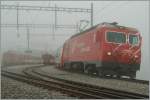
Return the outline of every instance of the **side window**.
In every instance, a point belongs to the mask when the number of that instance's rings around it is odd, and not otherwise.
[[[139,40],[139,37],[135,35],[130,35],[129,38],[130,45],[131,43],[133,45],[138,44]]]

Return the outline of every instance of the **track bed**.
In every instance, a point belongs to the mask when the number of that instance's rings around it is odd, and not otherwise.
[[[71,92],[71,95],[76,96],[79,98],[149,98],[148,94],[146,92],[149,86],[150,85],[144,84],[124,81],[111,79],[102,79],[94,77],[91,77],[89,76],[76,73],[73,73],[61,70],[58,69],[53,66],[38,66],[34,67],[27,67],[20,69],[22,68],[15,68],[15,66],[13,70],[13,67],[5,69],[5,71],[7,71],[19,74],[22,73],[21,75],[24,76],[24,75],[28,75],[28,77],[35,79],[41,83],[39,84],[44,86],[44,84],[51,85],[49,84],[53,85],[49,87],[53,88],[52,87],[57,90],[60,91],[66,92],[67,90],[67,94],[70,94]],[[134,91],[135,90],[130,87],[131,86],[137,89],[143,88],[143,91],[138,92],[134,92]],[[122,85],[125,88],[130,88],[130,90],[124,89],[122,91]],[[19,70],[21,72],[15,71],[19,69]],[[125,87],[125,84],[126,85],[128,86]],[[12,75],[11,75],[9,76],[14,76]],[[136,87],[137,85],[138,87],[138,88]],[[44,81],[43,83],[41,82]],[[117,87],[116,85],[117,83]],[[117,89],[118,88],[120,89]],[[73,90],[75,91],[72,91]]]

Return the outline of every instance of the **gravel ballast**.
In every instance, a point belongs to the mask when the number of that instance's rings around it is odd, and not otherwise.
[[[101,87],[105,87],[114,89],[126,91],[136,93],[147,95],[149,95],[149,85],[145,84],[138,83],[134,82],[129,82],[121,80],[109,79],[100,78],[96,77],[92,77],[84,74],[74,73],[63,70],[58,69],[54,66],[44,66],[39,69],[43,74],[47,74],[47,75],[55,77],[69,80],[73,81],[86,83],[99,86]],[[27,68],[28,67],[32,67],[28,65],[25,66],[15,66],[11,67],[3,68],[2,69],[13,72],[21,74],[23,69]],[[52,96],[51,98],[53,98]]]
[[[145,84],[138,83],[134,82],[129,82],[120,80],[110,79],[97,78],[88,76],[83,74],[73,73],[61,70],[58,69],[53,66],[48,66],[41,68],[41,71],[45,74],[55,77],[69,80],[80,82],[86,83],[99,86],[115,89],[120,90],[136,93],[147,95],[149,95],[149,85]]]
[[[66,96],[68,95],[62,94],[59,92],[53,90],[51,91],[46,90],[48,89],[44,89],[30,85],[22,82],[18,81],[2,76],[1,77],[1,98],[4,99],[64,99],[73,98],[71,97]]]

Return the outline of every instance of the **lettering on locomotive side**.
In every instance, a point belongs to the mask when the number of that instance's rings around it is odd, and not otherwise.
[[[84,53],[82,52],[88,52],[92,49],[88,46],[86,47],[81,48],[80,52]]]
[[[75,41],[74,41],[72,46],[71,51],[72,54],[76,52],[75,51],[81,52],[81,53],[85,52],[89,52],[91,50],[90,46],[86,46],[85,42],[84,44],[83,42],[79,43]]]

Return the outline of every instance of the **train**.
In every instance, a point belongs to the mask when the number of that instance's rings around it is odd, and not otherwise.
[[[26,53],[13,50],[9,50],[5,52],[4,51],[2,58],[2,66],[8,66],[17,65],[32,64],[38,64],[51,65],[56,63],[55,58],[53,55],[47,53],[43,53],[39,54],[38,52],[38,54]]]
[[[139,31],[135,28],[123,26],[120,25],[116,22],[111,23],[105,22],[98,24],[86,30],[72,36],[67,40],[65,42],[63,46],[61,57],[61,59],[60,68],[67,69],[75,70],[79,70],[82,72],[90,74],[96,74],[101,77],[109,76],[113,77],[117,77],[121,78],[122,76],[126,76],[132,79],[136,77],[136,73],[139,69],[140,71],[141,57],[141,49],[142,37]]]
[[[31,54],[20,52],[13,50],[9,50],[5,52],[4,51],[2,58],[2,66],[9,66],[16,65],[31,64],[42,64],[42,58],[37,56],[34,56]]]
[[[43,64],[46,65],[50,65],[55,64],[55,57],[53,55],[46,53],[42,55]]]

